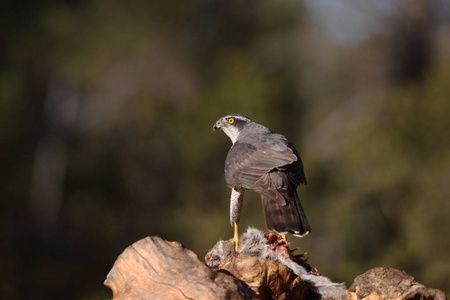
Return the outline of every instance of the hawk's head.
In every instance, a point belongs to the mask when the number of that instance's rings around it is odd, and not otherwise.
[[[232,140],[233,144],[246,124],[251,123],[250,119],[243,115],[238,113],[234,113],[222,117],[215,123],[213,127],[213,131],[217,130],[222,129],[227,136]]]

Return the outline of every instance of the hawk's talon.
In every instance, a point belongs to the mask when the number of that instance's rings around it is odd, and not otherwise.
[[[286,244],[288,243],[286,237],[286,235],[282,235],[281,237],[282,238],[278,240],[277,243],[280,244]]]

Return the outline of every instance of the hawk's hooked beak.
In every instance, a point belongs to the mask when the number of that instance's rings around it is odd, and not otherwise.
[[[223,125],[222,124],[220,121],[217,121],[213,126],[213,131],[215,131],[221,129]]]

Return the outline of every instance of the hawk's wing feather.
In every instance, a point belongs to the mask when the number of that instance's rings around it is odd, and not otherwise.
[[[272,134],[271,137],[266,136],[262,137],[248,137],[245,142],[237,142],[233,145],[228,154],[225,163],[225,178],[228,186],[236,188],[241,188],[254,190],[275,200],[281,205],[286,205],[285,198],[288,195],[283,195],[286,188],[283,186],[286,181],[276,176],[277,169],[297,161],[297,157],[292,149],[288,147],[288,142],[283,136]]]

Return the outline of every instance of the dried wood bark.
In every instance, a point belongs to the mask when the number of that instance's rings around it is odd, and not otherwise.
[[[233,276],[246,283],[258,295],[259,299],[320,299],[320,296],[303,283],[301,279],[289,268],[280,263],[275,261],[253,257],[233,257],[225,262],[221,269],[229,271]]]
[[[113,291],[113,300],[137,299],[256,299],[254,292],[237,279],[224,273],[214,271],[198,260],[197,256],[191,251],[183,247],[180,243],[166,241],[158,237],[148,237],[131,245],[119,256],[104,283]]]
[[[447,300],[445,294],[440,290],[428,288],[418,283],[412,276],[396,269],[374,268],[356,277],[351,287],[342,295],[334,297],[329,295],[317,293],[320,289],[316,289],[298,276],[288,267],[274,260],[236,254],[227,241],[222,241],[224,252],[213,248],[206,257],[209,265],[219,263],[212,269],[208,267],[191,251],[185,248],[179,243],[166,241],[158,237],[147,237],[130,246],[119,256],[104,283],[112,290],[114,300],[134,299],[138,300],[151,299],[318,299],[363,300],[371,300],[388,299],[392,300],[411,299],[426,299]]]
[[[428,288],[418,282],[410,275],[402,271],[395,269],[390,269],[380,267],[374,268],[356,277],[353,284],[348,290],[346,294],[346,300],[375,300],[388,299],[392,300],[411,299],[428,299],[443,300],[447,299],[445,294],[443,291],[436,289]]]

